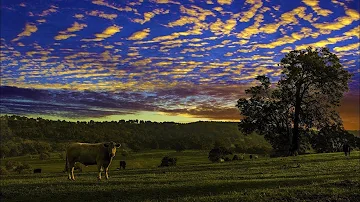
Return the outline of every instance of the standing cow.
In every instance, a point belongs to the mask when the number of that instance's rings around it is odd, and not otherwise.
[[[85,165],[85,166],[90,165],[97,165],[98,173],[98,179],[101,180],[101,169],[103,168],[107,180],[109,178],[108,173],[108,169],[111,162],[116,153],[116,148],[118,148],[122,145],[112,142],[106,143],[98,143],[94,144],[86,143],[73,143],[67,148],[65,170],[67,171],[69,180],[75,180],[74,175],[74,168],[75,162],[79,162]]]
[[[343,150],[345,154],[345,156],[349,155],[350,157],[350,151],[351,149],[348,143],[344,143],[343,148]]]

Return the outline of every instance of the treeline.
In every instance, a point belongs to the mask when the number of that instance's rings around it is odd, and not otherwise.
[[[133,120],[127,121],[123,120],[115,121],[96,122],[92,121],[84,122],[73,122],[58,120],[56,121],[39,118],[31,118],[15,116],[4,116],[0,117],[1,125],[1,144],[0,151],[2,157],[23,155],[30,154],[38,154],[51,151],[63,151],[69,142],[88,142],[93,143],[97,142],[112,141],[118,142],[123,144],[124,148],[136,151],[151,149],[167,149],[179,151],[188,149],[209,150],[215,146],[222,146],[228,148],[232,148],[238,152],[255,153],[269,153],[271,150],[271,145],[267,143],[263,137],[254,134],[247,136],[242,135],[238,128],[237,123],[223,122],[197,122],[184,124],[171,122],[157,122]]]

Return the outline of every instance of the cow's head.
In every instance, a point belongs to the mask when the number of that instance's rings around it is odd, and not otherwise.
[[[104,147],[106,147],[109,155],[110,158],[111,156],[111,158],[115,156],[116,152],[116,148],[118,148],[122,145],[120,143],[110,142],[106,143],[104,143]]]

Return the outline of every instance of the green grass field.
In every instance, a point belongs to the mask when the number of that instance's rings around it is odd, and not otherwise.
[[[120,156],[116,156],[110,168],[110,179],[98,181],[96,177],[96,166],[85,167],[82,173],[75,172],[76,181],[69,181],[66,174],[61,172],[64,168],[64,162],[58,155],[53,154],[51,160],[41,161],[36,158],[22,157],[1,160],[1,166],[8,160],[27,162],[34,168],[42,168],[43,174],[21,174],[13,173],[1,176],[1,201],[360,201],[360,151],[353,152],[350,157],[345,157],[343,153],[315,154],[281,158],[271,158],[261,157],[257,159],[250,160],[247,155],[245,160],[220,163],[210,163],[207,159],[207,152],[195,151],[174,152],[170,151],[154,151],[132,154],[127,157],[127,169],[118,171]],[[178,166],[170,168],[158,168],[161,158],[166,155],[178,157]]]

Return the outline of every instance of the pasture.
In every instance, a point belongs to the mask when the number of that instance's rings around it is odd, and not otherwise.
[[[84,167],[82,173],[75,172],[76,181],[69,181],[66,174],[62,172],[64,168],[64,161],[57,154],[52,154],[50,160],[38,160],[38,158],[22,157],[2,159],[1,163],[2,167],[7,160],[27,162],[34,168],[42,168],[41,174],[26,173],[21,174],[13,173],[1,176],[1,201],[360,201],[360,151],[352,152],[351,157],[345,157],[343,153],[312,154],[292,157],[274,158],[261,157],[251,160],[246,155],[244,160],[220,163],[210,163],[207,158],[208,151],[192,151],[177,152],[169,151],[150,151],[130,154],[126,159],[127,165],[127,170],[117,170],[121,156],[117,155],[110,168],[110,179],[98,181],[96,177],[96,166]],[[179,158],[177,167],[158,168],[162,158],[167,155]]]

